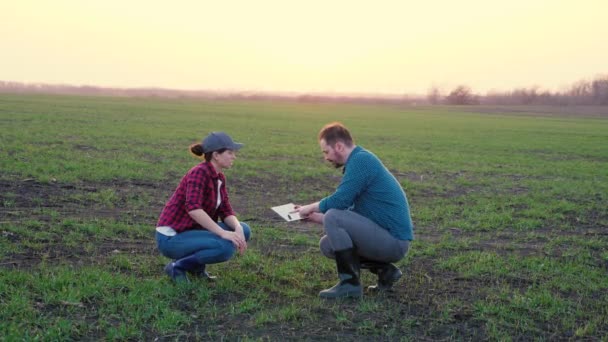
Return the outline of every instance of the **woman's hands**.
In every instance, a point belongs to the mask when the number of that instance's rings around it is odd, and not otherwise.
[[[222,230],[221,234],[220,235],[221,238],[232,242],[235,247],[239,252],[241,254],[243,254],[247,248],[247,243],[243,233],[241,232],[230,231]]]
[[[215,234],[223,239],[231,241],[240,254],[243,254],[247,248],[247,244],[242,227],[235,216],[230,216],[225,219],[225,223],[230,227],[236,230],[234,231],[228,231],[223,229],[214,221],[210,217],[203,209],[196,209],[189,212],[190,216],[198,223],[209,231]]]
[[[247,247],[247,243],[242,226],[234,214],[225,218],[224,219],[224,223],[234,231],[224,231],[228,234],[220,235],[223,239],[230,240],[241,255],[246,251]]]

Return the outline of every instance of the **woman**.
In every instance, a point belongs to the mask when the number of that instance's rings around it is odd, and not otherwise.
[[[177,188],[161,213],[156,230],[157,245],[163,255],[174,260],[165,266],[165,273],[175,281],[189,281],[186,274],[209,279],[214,279],[206,271],[206,265],[229,260],[237,249],[242,254],[246,251],[251,232],[248,225],[238,220],[233,211],[227,194],[224,175],[222,171],[231,167],[236,157],[236,153],[244,144],[235,143],[225,132],[213,132],[203,139],[202,144],[192,144],[189,149],[195,156],[204,156],[205,161],[192,168],[181,180]],[[223,221],[218,223],[218,218]]]

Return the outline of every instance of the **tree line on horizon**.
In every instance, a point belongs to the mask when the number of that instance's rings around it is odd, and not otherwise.
[[[485,95],[478,95],[473,92],[471,88],[466,85],[458,85],[448,93],[444,95],[438,87],[434,86],[430,88],[427,94],[427,102],[434,105],[442,104],[457,105],[478,105],[482,104],[493,105],[556,105],[560,106],[571,105],[608,105],[608,75],[598,76],[592,80],[582,80],[575,83],[568,87],[562,92],[551,92],[547,90],[543,90],[539,87],[535,86],[528,88],[518,88],[505,92],[489,92]]]
[[[552,105],[557,106],[580,105],[608,105],[608,75],[602,75],[590,80],[582,80],[573,84],[562,91],[554,92],[543,90],[537,86],[526,88],[519,88],[503,92],[493,91],[483,95],[476,94],[469,86],[462,84],[444,94],[439,87],[432,86],[428,91],[426,96],[407,95],[397,96],[366,94],[337,94],[307,93],[303,94],[289,93],[256,92],[254,91],[228,92],[204,90],[180,90],[160,88],[114,88],[84,85],[80,86],[61,84],[29,83],[6,81],[0,81],[0,93],[29,93],[98,96],[142,97],[177,98],[231,99],[236,100],[296,100],[302,102],[320,102],[383,103],[399,104],[462,105]]]

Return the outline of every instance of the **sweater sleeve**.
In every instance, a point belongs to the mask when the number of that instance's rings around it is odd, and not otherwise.
[[[320,212],[324,213],[331,209],[337,209],[344,210],[350,208],[354,203],[356,198],[365,190],[368,185],[373,171],[366,164],[367,158],[362,154],[357,154],[347,163],[344,175],[341,182],[335,192],[331,195],[321,200],[319,204],[319,208]]]

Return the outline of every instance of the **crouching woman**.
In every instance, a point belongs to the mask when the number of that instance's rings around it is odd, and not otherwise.
[[[204,138],[201,144],[190,145],[190,151],[197,156],[204,156],[204,161],[190,169],[181,180],[177,188],[165,206],[158,221],[156,231],[157,246],[163,255],[173,260],[165,266],[164,271],[174,281],[188,281],[187,273],[195,277],[213,279],[206,270],[206,265],[228,261],[237,252],[244,253],[251,235],[250,227],[245,223],[239,222],[232,209],[226,189],[226,180],[223,171],[230,168],[236,158],[236,152],[244,145],[234,142],[225,132],[213,132]]]

